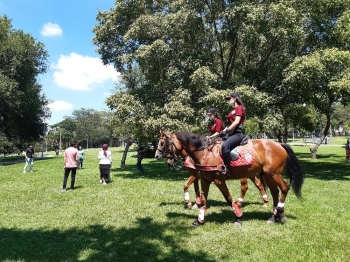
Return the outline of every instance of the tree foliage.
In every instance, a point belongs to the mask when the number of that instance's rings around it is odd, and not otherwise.
[[[48,54],[43,44],[34,39],[31,35],[27,34],[20,30],[16,30],[12,28],[11,20],[6,16],[0,17],[0,116],[0,130],[10,139],[32,140],[37,138],[44,133],[44,118],[49,116],[49,112],[46,108],[48,101],[42,92],[42,88],[37,79],[38,75],[46,72],[47,68],[47,60]]]
[[[322,83],[334,93],[317,90],[321,78],[326,79],[328,75],[345,61],[343,56],[349,47],[349,34],[350,4],[348,0],[330,1],[326,0],[248,1],[197,0],[157,1],[138,0],[128,1],[116,0],[116,6],[108,11],[99,11],[97,18],[98,23],[93,29],[95,36],[93,41],[104,64],[112,64],[123,76],[124,87],[106,101],[107,105],[116,113],[115,118],[133,135],[151,140],[158,132],[157,128],[163,126],[169,129],[193,130],[203,133],[207,132],[207,123],[204,116],[205,111],[211,107],[217,107],[224,116],[228,109],[223,98],[233,90],[241,92],[247,107],[248,121],[259,119],[259,125],[249,124],[252,130],[262,133],[267,130],[273,130],[277,137],[286,136],[291,127],[307,130],[315,127],[318,113],[323,114],[328,106],[329,113],[333,102],[347,104],[347,81],[349,73],[344,65],[330,83]],[[314,77],[302,82],[303,87],[297,86],[293,73],[301,62],[312,59],[316,62],[317,58],[324,55],[329,61],[323,60],[324,66],[318,68],[304,66],[305,73]],[[328,95],[330,104],[326,106],[321,106]],[[319,95],[311,98],[309,88]],[[181,96],[185,94],[186,100]]]
[[[346,105],[350,102],[350,51],[342,51],[335,48],[316,51],[306,56],[301,57],[295,60],[285,71],[285,84],[289,86],[292,92],[297,88],[299,92],[295,94],[297,100],[314,106],[320,114],[324,115],[326,119],[324,131],[321,137],[321,142],[328,134],[331,123],[331,120],[335,112],[335,107],[338,103]],[[314,154],[319,144],[314,147],[313,152]],[[290,94],[292,98],[294,95]]]

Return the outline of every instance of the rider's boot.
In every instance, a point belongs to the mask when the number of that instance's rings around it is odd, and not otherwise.
[[[224,163],[226,170],[226,176],[229,177],[230,175],[230,165],[231,159],[230,152],[226,152],[228,153],[224,153],[223,156]]]

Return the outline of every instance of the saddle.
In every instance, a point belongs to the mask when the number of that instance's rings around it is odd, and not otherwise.
[[[255,160],[253,143],[252,142],[248,140],[247,136],[245,136],[240,145],[234,148],[230,153],[231,159],[230,166],[234,167],[237,166],[244,166],[251,165],[253,164]]]
[[[254,147],[252,142],[248,140],[248,136],[245,136],[242,140],[239,146],[236,147],[230,152],[231,158],[230,166],[234,167],[241,166],[248,166],[253,164],[255,160]],[[195,164],[195,168],[199,170],[208,171],[223,171],[222,167],[224,166],[221,149],[222,142],[214,146],[213,144],[210,150],[210,156],[215,155],[221,159],[221,165],[205,164],[205,160],[203,165]]]

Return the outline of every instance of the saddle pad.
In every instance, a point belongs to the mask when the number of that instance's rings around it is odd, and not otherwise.
[[[246,145],[240,146],[238,146],[238,150],[239,155],[238,159],[235,160],[230,162],[230,166],[234,167],[238,166],[242,166],[251,165],[254,163],[255,159],[254,149],[253,144],[250,140]]]
[[[194,165],[195,164],[193,164],[190,162],[185,162],[184,160],[183,165],[184,167],[193,168],[191,169],[196,169]]]

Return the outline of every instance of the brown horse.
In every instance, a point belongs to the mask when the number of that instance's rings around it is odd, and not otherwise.
[[[205,217],[208,193],[211,182],[214,182],[221,192],[228,203],[235,212],[236,217],[235,224],[241,226],[241,222],[242,213],[238,205],[234,202],[225,182],[226,179],[233,179],[250,178],[255,177],[256,174],[260,174],[262,183],[269,188],[272,195],[274,208],[272,217],[266,223],[274,223],[277,219],[282,223],[286,222],[286,217],[284,213],[284,206],[287,194],[291,187],[287,184],[282,177],[282,172],[285,167],[286,173],[290,180],[292,189],[297,197],[301,199],[301,190],[304,179],[304,175],[299,161],[290,147],[286,144],[280,144],[270,140],[264,139],[253,140],[254,155],[255,159],[253,164],[246,166],[229,167],[231,175],[228,177],[224,172],[222,160],[220,155],[221,141],[210,143],[206,137],[187,132],[179,132],[169,133],[161,131],[160,139],[155,157],[160,158],[163,151],[170,152],[173,146],[177,152],[186,151],[196,164],[197,169],[201,169],[201,198],[203,206],[201,207],[198,218],[192,225],[195,226],[203,225]],[[278,196],[281,190],[281,197]]]
[[[173,144],[169,144],[172,148],[166,152],[158,149],[159,152],[166,153],[166,156],[168,165],[168,169],[170,170],[169,166],[174,162],[174,159],[180,158],[185,159],[183,163],[184,168],[190,173],[190,177],[187,180],[184,185],[184,197],[186,204],[187,208],[192,209],[196,209],[201,206],[201,202],[199,186],[199,182],[200,174],[195,165],[194,161],[188,156],[187,152],[183,150],[179,152],[175,149]],[[258,178],[254,176],[255,177],[250,177],[251,182],[252,181],[259,191],[263,200],[263,206],[266,208],[269,200],[266,194],[265,189]],[[241,191],[240,196],[237,200],[236,203],[240,208],[244,200],[245,195],[248,189],[248,182],[247,178],[240,178],[241,186]],[[189,188],[192,183],[194,184],[194,188],[196,196],[196,200],[193,206],[190,197],[189,192]],[[162,158],[159,154],[158,159]]]

